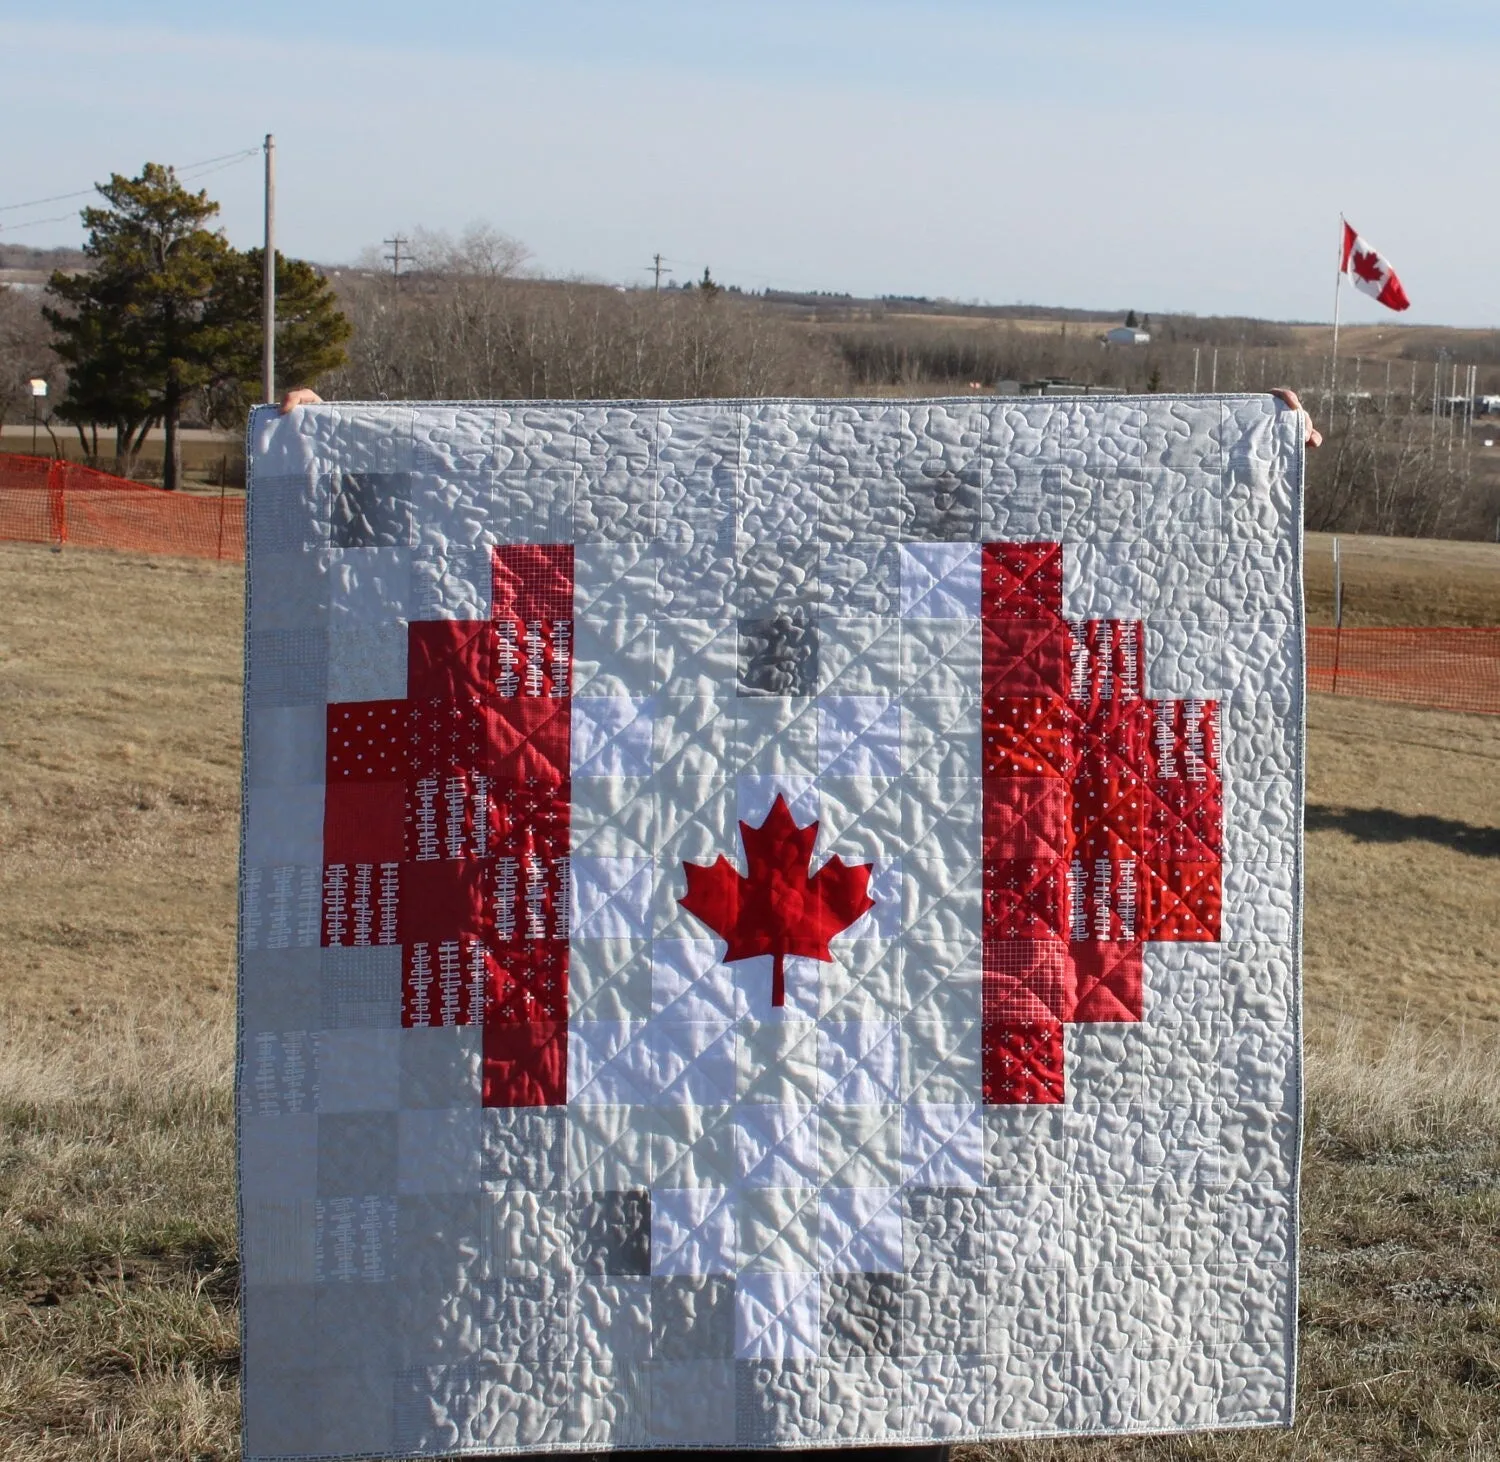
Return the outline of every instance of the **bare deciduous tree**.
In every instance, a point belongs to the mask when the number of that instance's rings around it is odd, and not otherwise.
[[[0,286],[0,426],[10,421],[31,421],[33,402],[29,381],[34,377],[46,379],[49,385],[48,406],[59,396],[64,377],[50,343],[50,331],[41,313],[42,297],[39,292]]]
[[[340,281],[341,304],[356,328],[348,366],[329,382],[329,391],[345,397],[385,399],[610,398],[666,398],[818,393],[844,390],[848,375],[830,348],[791,322],[729,293],[626,291],[587,283],[523,280],[514,273],[523,257],[504,236],[473,228],[457,240],[413,234],[414,272],[398,285],[388,274],[345,275]]]
[[[648,291],[525,277],[526,250],[501,232],[477,223],[456,236],[414,229],[402,245],[410,269],[398,283],[377,255],[338,281],[341,306],[355,327],[347,365],[328,382],[329,395],[367,399],[651,399],[840,394],[893,389],[912,394],[967,393],[977,384],[1057,378],[1127,391],[1257,392],[1284,385],[1301,391],[1329,440],[1308,462],[1307,519],[1309,527],[1384,534],[1486,536],[1500,508],[1494,491],[1447,442],[1412,389],[1348,396],[1332,408],[1326,388],[1326,357],[1301,345],[1289,327],[1256,321],[1162,317],[1150,347],[1107,348],[1090,322],[940,317],[937,313],[806,298],[759,299],[728,288]]]

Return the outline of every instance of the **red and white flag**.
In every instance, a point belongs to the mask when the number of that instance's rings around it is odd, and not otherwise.
[[[1344,222],[1340,270],[1350,277],[1355,287],[1392,310],[1401,311],[1409,309],[1410,301],[1402,284],[1391,263],[1346,222]]]

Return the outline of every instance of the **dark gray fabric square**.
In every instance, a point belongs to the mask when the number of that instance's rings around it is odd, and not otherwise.
[[[743,1360],[736,1363],[736,1441],[746,1445],[762,1445],[819,1434],[821,1422],[820,1403],[825,1376],[821,1363],[810,1361]],[[860,1447],[861,1457],[868,1449]]]
[[[401,950],[393,946],[388,948],[330,948],[324,950],[321,990],[321,1016],[323,1027],[329,1029],[367,1027],[392,1029],[401,1025]]]
[[[580,1274],[646,1275],[650,1273],[650,1195],[644,1191],[618,1191],[583,1195],[573,1213],[575,1239],[574,1262]]]
[[[758,617],[742,618],[738,626],[739,694],[744,695],[787,696],[812,696],[816,690],[818,662],[818,635],[812,612],[806,605],[782,606]]]
[[[322,1114],[318,1120],[318,1193],[323,1197],[394,1193],[396,1184],[397,1160],[397,1120],[394,1112]]]
[[[825,1275],[822,1288],[822,1342],[825,1355],[840,1359],[855,1355],[896,1355],[900,1349],[900,1325],[904,1277],[890,1274],[852,1273]]]
[[[247,699],[252,707],[270,706],[325,705],[327,700],[328,654],[326,634],[316,630],[266,630],[251,634]]]
[[[410,547],[415,541],[411,474],[339,471],[329,475],[324,485],[329,501],[329,542],[335,548]]]
[[[904,463],[902,477],[911,511],[908,535],[912,541],[977,541],[979,534],[982,488],[981,468],[977,461],[955,472],[936,458],[913,470]]]
[[[651,1281],[652,1356],[657,1359],[678,1360],[731,1357],[734,1353],[735,1329],[735,1286],[732,1279],[712,1276],[654,1276]]]

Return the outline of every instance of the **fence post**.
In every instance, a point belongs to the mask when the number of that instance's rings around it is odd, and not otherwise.
[[[1334,584],[1335,645],[1331,694],[1337,694],[1340,662],[1342,619],[1342,589],[1340,545],[1339,538],[1335,535],[1332,549]]]
[[[221,561],[223,557],[225,498],[227,472],[221,472],[221,478],[219,500],[217,537],[216,560]]]
[[[50,527],[55,549],[60,551],[67,541],[66,490],[64,471],[65,463],[55,458],[49,465],[47,486],[49,505]]]

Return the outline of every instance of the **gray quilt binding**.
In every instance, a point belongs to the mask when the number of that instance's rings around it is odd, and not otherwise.
[[[244,880],[246,865],[246,809],[248,805],[249,676],[252,615],[251,543],[255,495],[253,491],[254,431],[258,412],[268,408],[252,408],[247,420],[245,443],[246,473],[242,667],[241,814],[238,855],[236,914],[236,993],[235,1064],[233,1090],[235,1134],[235,1199],[240,1255],[240,1301],[238,1317],[241,1398],[240,1445],[242,1456],[250,1458],[246,1428],[246,1410],[243,1403],[247,1330],[246,1326],[244,1244],[245,1233],[241,1091],[244,1078]]]

